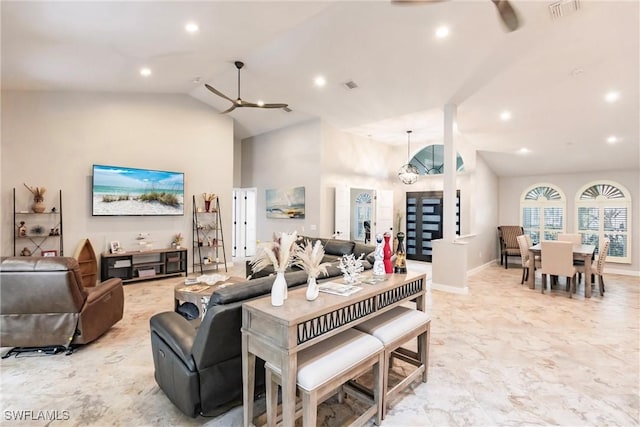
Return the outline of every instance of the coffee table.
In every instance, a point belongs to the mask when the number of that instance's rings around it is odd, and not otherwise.
[[[246,279],[239,277],[230,276],[227,280],[215,282],[214,284],[210,285],[198,282],[198,283],[188,285],[184,283],[180,283],[174,287],[174,300],[175,298],[174,310],[177,312],[181,303],[188,302],[195,304],[198,308],[201,320],[204,316],[212,293],[218,289],[245,281]]]

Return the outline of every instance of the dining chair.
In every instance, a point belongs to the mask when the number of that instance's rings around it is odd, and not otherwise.
[[[555,276],[563,276],[567,278],[567,289],[571,299],[575,287],[577,270],[573,263],[573,243],[561,241],[543,241],[541,244],[541,261],[542,283],[542,288],[541,292],[544,293],[547,282],[546,275]]]
[[[531,241],[529,235],[521,235],[517,237],[517,241],[519,246],[521,257],[523,271],[522,276],[521,285],[528,279],[529,273],[531,268],[533,269],[535,275],[535,268],[540,267],[540,258],[536,257],[533,262],[536,264],[532,266],[532,261],[530,258],[530,254],[529,249],[531,246]]]
[[[592,262],[591,269],[592,277],[597,274],[598,280],[600,296],[603,296],[605,291],[605,286],[603,278],[604,267],[610,244],[610,239],[606,238],[600,240],[599,245],[598,254],[598,258]],[[585,266],[579,267],[578,265],[577,270],[579,275],[584,274],[585,270]]]
[[[558,241],[565,241],[572,242],[574,246],[575,245],[581,245],[582,243],[582,237],[580,233],[558,233]]]
[[[519,226],[504,225],[504,226],[497,226],[500,245],[500,264],[502,265],[504,259],[505,270],[508,268],[508,256],[519,256],[520,254],[518,244],[516,238],[518,236],[524,234],[523,227]]]

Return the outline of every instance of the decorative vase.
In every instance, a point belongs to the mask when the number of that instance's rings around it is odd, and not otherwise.
[[[397,237],[398,243],[396,251],[396,258],[394,268],[394,273],[407,273],[406,264],[406,255],[404,247],[404,243],[405,235],[403,232],[398,232]]]
[[[375,252],[375,259],[373,267],[373,274],[382,276],[386,274],[383,261],[384,257],[383,239],[381,234],[376,234],[376,243],[377,241]]]
[[[384,235],[384,240],[385,240],[383,252],[384,252],[384,261],[385,273],[389,274],[394,272],[393,271],[393,266],[391,260],[391,249],[389,241],[391,236],[387,231]]]
[[[33,202],[32,208],[33,212],[38,213],[42,213],[45,211],[45,207],[44,203],[42,199],[34,199],[34,204]]]
[[[308,276],[307,285],[306,298],[308,301],[312,301],[316,299],[318,297],[319,293],[319,286],[318,288],[316,277],[312,276]]]
[[[282,306],[286,298],[287,286],[286,280],[283,271],[278,271],[275,279],[272,286],[271,293],[271,304],[274,306]]]
[[[205,212],[210,212],[210,209],[211,201],[205,200],[204,202],[205,208]]]

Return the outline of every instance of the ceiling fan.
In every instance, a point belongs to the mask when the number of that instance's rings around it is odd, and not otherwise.
[[[226,110],[220,113],[221,114],[229,113],[230,112],[237,108],[245,107],[264,108],[268,108],[272,109],[276,108],[280,109],[284,109],[289,112],[288,104],[282,103],[269,103],[269,104],[261,102],[255,103],[248,102],[241,99],[240,94],[240,71],[243,67],[244,63],[240,61],[235,61],[234,63],[238,71],[238,95],[236,100],[232,99],[208,84],[204,84],[206,88],[215,94],[223,98],[232,102],[232,106]]]
[[[491,0],[491,1],[497,9],[500,18],[506,29],[510,32],[517,30],[519,28],[520,24],[518,15],[508,0]],[[438,2],[444,0],[391,0],[392,3],[399,4],[408,4],[429,3]]]

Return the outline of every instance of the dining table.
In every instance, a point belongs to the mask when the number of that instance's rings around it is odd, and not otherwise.
[[[593,257],[596,247],[595,245],[587,244],[573,245],[573,256],[574,260],[583,260],[585,268],[584,274],[585,276],[585,298],[590,298],[592,294],[591,284],[592,286],[592,277],[591,266]],[[539,243],[530,247],[529,250],[530,259],[533,260],[537,256],[542,256],[542,248],[540,243]],[[529,288],[534,289],[535,287],[535,263],[532,262],[532,268],[533,272],[529,275],[528,282]]]
[[[242,350],[243,396],[243,418],[245,427],[252,425],[254,396],[256,356],[273,365],[282,372],[282,426],[287,427],[295,425],[297,356],[300,351],[321,341],[400,305],[415,300],[416,309],[422,311],[426,309],[426,274],[416,272],[408,272],[403,274],[388,274],[375,278],[369,272],[357,286],[357,292],[339,295],[321,292],[315,300],[307,301],[305,288],[289,289],[287,298],[283,306],[273,306],[269,295],[243,303]]]

